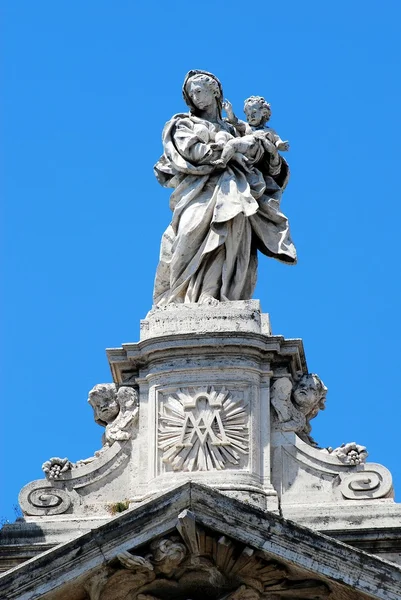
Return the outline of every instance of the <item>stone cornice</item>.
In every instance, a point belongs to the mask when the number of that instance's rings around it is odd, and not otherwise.
[[[120,385],[124,380],[124,373],[138,371],[151,362],[170,357],[187,357],[194,353],[199,354],[199,349],[211,356],[222,352],[226,355],[246,355],[249,359],[253,358],[259,361],[263,360],[269,362],[280,358],[290,366],[293,373],[301,374],[307,372],[307,367],[302,340],[297,338],[291,339],[286,339],[282,336],[267,336],[261,333],[239,332],[227,334],[207,332],[203,334],[198,334],[195,338],[192,334],[168,335],[144,340],[137,343],[124,343],[121,348],[110,348],[106,350],[114,382]]]

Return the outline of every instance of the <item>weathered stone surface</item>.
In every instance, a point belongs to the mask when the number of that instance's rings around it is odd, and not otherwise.
[[[391,476],[385,467],[365,462],[366,452],[362,446],[351,443],[335,451],[315,447],[310,435],[310,420],[324,404],[326,389],[318,377],[309,375],[301,341],[272,335],[256,301],[244,301],[210,308],[208,313],[199,303],[155,309],[148,315],[146,333],[139,342],[108,350],[114,383],[95,386],[90,395],[96,419],[105,429],[102,449],[92,457],[73,464],[56,458],[48,461],[48,478],[28,484],[21,492],[20,500],[26,521],[5,527],[0,535],[0,570],[37,555],[43,550],[103,527],[116,511],[138,506],[186,482],[199,482],[221,491],[224,495],[278,514],[318,531],[327,531],[339,537],[353,533],[352,540],[376,549],[371,536],[377,531],[383,543],[378,552],[391,560],[399,560],[401,537],[393,539],[401,518],[400,506],[394,503]],[[186,545],[193,553],[198,535],[194,523],[187,519],[178,519],[178,529]],[[111,566],[98,573],[86,591],[96,598],[109,577]],[[234,598],[255,600],[260,591],[248,590],[245,582],[230,590]],[[131,572],[125,575],[114,573],[114,581],[129,588],[136,576]],[[277,395],[277,382],[286,382],[285,395]],[[174,325],[174,313],[179,323],[187,328],[180,332]],[[159,512],[156,518],[164,522],[165,517]],[[134,547],[131,541],[121,552]],[[224,510],[220,503],[214,510]]]
[[[272,478],[273,484],[279,495],[281,508],[286,516],[298,519],[297,514],[301,520],[303,512],[308,510],[308,505],[313,505],[316,510],[314,514],[323,513],[328,503],[344,505],[346,511],[345,503],[353,505],[357,502],[367,501],[364,511],[380,510],[384,502],[393,503],[393,491],[391,474],[384,466],[373,463],[364,463],[349,465],[343,461],[336,455],[310,445],[301,440],[296,434],[274,431],[272,438],[273,460],[273,471]],[[359,516],[358,510],[355,506],[355,514]]]
[[[262,333],[271,336],[269,315],[261,313],[259,300],[247,300],[249,301],[226,302],[213,306],[190,304],[170,304],[160,307],[155,307],[150,311],[145,319],[141,321],[141,327],[140,340],[175,334],[202,334],[208,332],[232,333],[237,332]]]
[[[401,568],[269,513],[262,512],[246,504],[237,502],[212,489],[189,483],[122,514],[111,521],[18,567],[0,578],[0,595],[8,600],[34,600],[42,597],[46,600],[79,600],[89,593],[94,600],[114,600],[127,593],[142,600],[139,594],[149,595],[160,600],[170,599],[173,589],[178,597],[189,597],[200,600],[209,596],[220,599],[224,594],[240,592],[239,598],[249,589],[253,594],[243,598],[255,600],[269,594],[277,600],[292,598],[325,598],[329,591],[331,600],[398,600],[401,587]],[[224,590],[219,597],[219,586]]]

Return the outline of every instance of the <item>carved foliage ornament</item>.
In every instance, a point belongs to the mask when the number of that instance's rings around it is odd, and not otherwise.
[[[334,449],[330,448],[326,449],[331,456],[335,456],[344,464],[352,466],[357,466],[366,462],[368,454],[366,447],[359,445],[354,442],[343,443],[340,447]]]
[[[183,511],[178,518],[177,528],[181,537],[172,535],[168,537],[155,540],[141,554],[133,554],[127,551],[118,555],[116,559],[110,562],[101,574],[95,573],[85,584],[91,600],[114,600],[118,599],[143,600],[167,600],[178,599],[204,600],[209,598],[215,600],[278,600],[292,598],[321,600],[329,596],[330,591],[326,584],[316,580],[304,579],[293,575],[284,565],[268,559],[260,553],[229,538],[203,529],[196,525],[194,517],[189,511]]]
[[[221,470],[230,467],[241,466],[249,451],[248,412],[247,402],[240,398],[235,398],[232,393],[223,388],[218,391],[213,386],[180,389],[165,398],[160,402],[158,436],[158,447],[162,454],[162,460],[174,470],[199,471]]]

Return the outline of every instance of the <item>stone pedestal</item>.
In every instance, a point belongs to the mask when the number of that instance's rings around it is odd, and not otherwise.
[[[193,305],[174,305],[152,310],[141,324],[141,339],[139,343],[125,344],[120,348],[107,350],[114,381],[119,385],[139,385],[140,412],[138,434],[133,443],[133,459],[130,464],[132,485],[129,496],[132,501],[139,501],[148,496],[189,480],[210,485],[230,495],[273,511],[278,511],[277,494],[271,483],[270,380],[276,367],[295,374],[305,369],[301,340],[286,341],[281,336],[272,336],[268,316],[261,313],[258,301],[222,303],[216,307]]]
[[[366,448],[352,444],[332,452],[316,447],[310,435],[310,421],[324,405],[326,388],[317,375],[309,375],[301,340],[272,335],[268,315],[262,314],[257,300],[221,303],[217,306],[174,305],[152,310],[141,323],[141,341],[106,350],[114,383],[96,387],[98,394],[111,394],[111,403],[119,413],[115,420],[106,418],[105,444],[99,454],[76,464],[52,465],[45,479],[32,482],[21,490],[20,501],[26,520],[15,529],[12,525],[4,530],[4,543],[17,535],[23,545],[38,531],[37,546],[63,541],[110,520],[111,514],[142,503],[189,481],[214,488],[225,495],[292,519],[311,528],[341,535],[350,530],[363,530],[384,527],[388,530],[398,525],[401,514],[400,506],[394,503],[391,475],[383,466],[366,463]],[[102,411],[96,413],[97,422],[102,423]]]

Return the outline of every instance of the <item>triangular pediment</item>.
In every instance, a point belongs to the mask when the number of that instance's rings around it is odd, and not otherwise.
[[[275,515],[238,501],[208,487],[187,483],[126,511],[98,528],[44,553],[10,571],[0,578],[0,597],[23,600],[41,598],[56,600],[188,600],[220,599],[235,600],[290,600],[298,598],[306,600],[344,600],[369,599],[398,600],[401,596],[401,569],[397,566]]]

